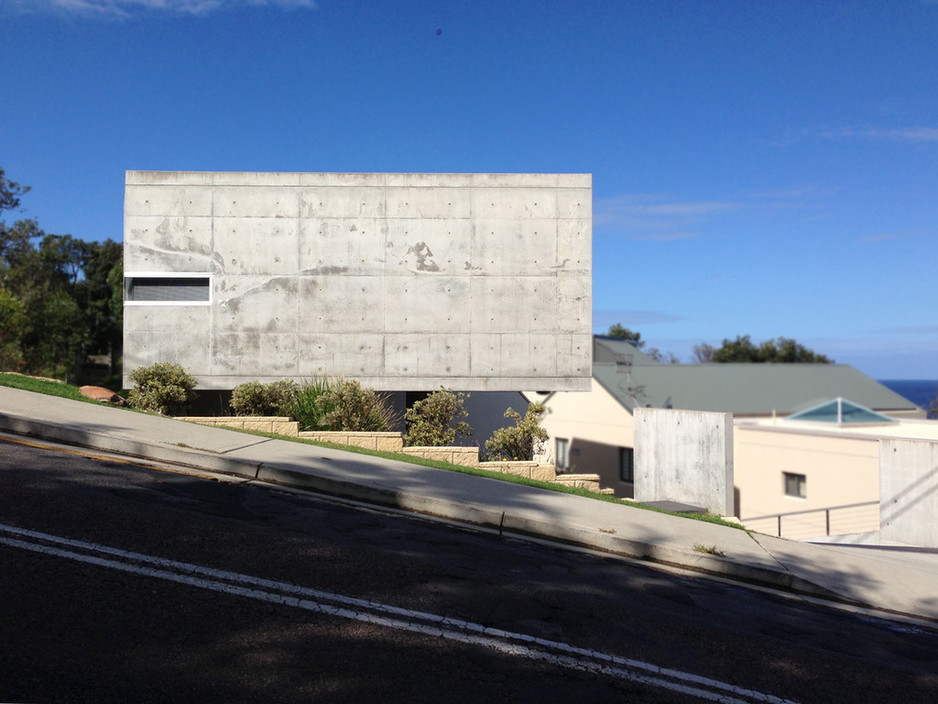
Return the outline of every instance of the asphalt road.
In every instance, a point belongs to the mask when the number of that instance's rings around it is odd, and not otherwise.
[[[275,487],[150,467],[0,437],[0,701],[48,702],[69,701],[405,701],[409,702],[548,701],[688,701],[700,696],[732,701],[867,702],[938,702],[938,632],[922,626],[881,620],[781,595],[701,578],[675,575],[628,561],[330,501]]]

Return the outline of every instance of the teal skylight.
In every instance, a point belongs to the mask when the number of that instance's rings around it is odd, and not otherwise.
[[[839,425],[850,424],[872,424],[895,423],[895,419],[839,397],[837,398],[789,416],[789,420],[797,420],[830,423],[835,423]]]

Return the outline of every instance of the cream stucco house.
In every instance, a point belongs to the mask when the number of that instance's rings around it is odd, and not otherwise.
[[[925,420],[924,410],[850,366],[822,364],[660,364],[624,340],[595,335],[591,390],[587,392],[556,392],[539,397],[550,410],[543,422],[551,437],[543,459],[554,462],[559,472],[586,472],[598,474],[602,486],[612,488],[619,497],[634,496],[635,407],[644,407],[732,413],[733,417],[732,465],[736,515],[750,527],[766,532],[798,537],[876,530],[879,520],[879,440],[894,437],[938,440],[938,423]]]

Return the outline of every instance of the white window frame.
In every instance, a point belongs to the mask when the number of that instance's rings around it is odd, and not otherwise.
[[[124,273],[124,306],[211,306],[213,302],[213,274],[209,272],[151,272],[133,271]],[[129,281],[134,278],[157,279],[181,279],[191,278],[208,279],[208,300],[195,300],[191,301],[181,300],[153,301],[136,301],[127,299],[127,293],[129,289]]]

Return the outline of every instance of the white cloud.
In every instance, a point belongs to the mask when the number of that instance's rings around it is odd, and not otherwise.
[[[315,7],[315,0],[11,0],[13,10],[26,13],[31,12],[41,13],[45,12],[78,16],[105,18],[129,18],[146,11],[190,15],[202,15],[237,5],[258,6],[276,6],[289,9],[304,8],[311,9]]]
[[[632,326],[678,322],[686,318],[662,311],[651,310],[621,309],[612,310],[606,309],[598,309],[593,311],[593,321],[594,329],[600,329],[605,330],[614,324],[618,323],[627,327]]]
[[[715,200],[681,201],[669,196],[657,194],[625,194],[594,200],[594,225],[607,227],[623,232],[634,239],[666,241],[695,237],[700,234],[694,226],[716,215],[737,209],[741,206],[737,203]]]
[[[874,137],[882,137],[899,140],[919,142],[938,142],[938,128],[930,127],[916,127],[909,128],[882,130],[869,130],[868,135]]]
[[[865,236],[859,238],[859,242],[876,242],[910,238],[929,234],[928,230],[920,228],[897,231],[891,231]]]
[[[909,326],[902,326],[888,327],[869,331],[870,334],[883,335],[881,334],[896,335],[929,336],[932,343],[936,343],[935,335],[938,335],[938,325],[933,325]]]
[[[921,143],[938,142],[938,127],[921,127],[887,128],[860,128],[848,127],[837,129],[819,130],[813,133],[825,139],[850,139],[854,138],[885,139],[889,140]]]
[[[874,242],[894,240],[899,238],[901,236],[897,233],[882,233],[884,234],[865,236],[860,238],[860,242]]]

